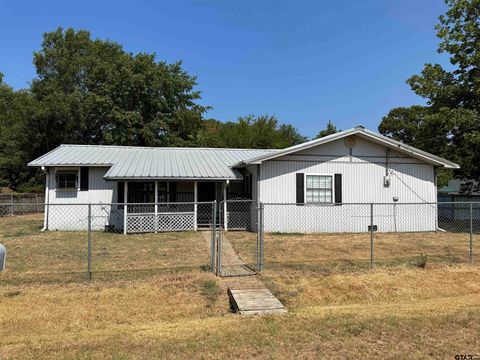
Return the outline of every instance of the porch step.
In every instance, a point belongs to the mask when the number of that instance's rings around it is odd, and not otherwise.
[[[282,303],[267,289],[232,289],[228,288],[228,294],[232,308],[240,314],[245,315],[283,314],[287,312],[287,311]]]

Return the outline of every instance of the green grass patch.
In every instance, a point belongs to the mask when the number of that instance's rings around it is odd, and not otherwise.
[[[217,282],[218,281],[211,279],[213,280],[205,280],[201,285],[201,294],[208,300],[209,304],[210,305],[216,302],[217,298],[218,299],[222,292]]]

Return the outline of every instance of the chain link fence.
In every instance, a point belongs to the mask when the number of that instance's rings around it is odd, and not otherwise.
[[[459,263],[474,262],[478,260],[480,246],[478,242],[480,230],[480,203],[460,203],[430,203],[356,204],[263,204],[261,243],[263,248],[261,266],[267,269],[306,269],[324,271],[335,269],[365,268],[379,266],[409,265],[423,267],[428,263]]]
[[[7,262],[6,271],[0,274],[0,284],[17,284],[34,282],[43,283],[64,283],[89,280],[104,281],[137,279],[164,273],[195,270],[212,271],[215,265],[215,243],[216,211],[217,207],[215,202],[203,203],[136,204],[53,204],[45,205],[45,213],[36,213],[17,216],[7,216],[0,218],[0,242],[7,247]],[[154,224],[146,222],[145,227],[130,227],[126,236],[124,224],[129,224],[129,218],[140,216],[149,217]],[[180,217],[188,218],[187,226],[178,227]],[[196,214],[196,220],[190,220]]]
[[[211,271],[223,276],[251,275],[263,270],[302,269],[322,271],[380,266],[412,265],[422,267],[429,263],[458,263],[477,262],[480,255],[480,203],[352,204],[321,205],[315,204],[264,204],[249,200],[231,200],[219,203],[101,204],[45,204],[45,213],[29,213],[20,207],[30,208],[32,204],[14,204],[21,216],[0,216],[0,242],[7,247],[7,270],[0,274],[0,283],[25,283],[29,282],[56,283],[91,280],[134,279],[169,271],[196,269]],[[128,219],[145,218],[143,225],[132,225]]]

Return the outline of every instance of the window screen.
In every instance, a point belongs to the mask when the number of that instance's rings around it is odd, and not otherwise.
[[[78,172],[74,171],[61,170],[56,172],[56,185],[57,189],[75,189],[77,188],[77,184]]]
[[[332,176],[320,175],[306,175],[306,202],[313,203],[332,203]]]

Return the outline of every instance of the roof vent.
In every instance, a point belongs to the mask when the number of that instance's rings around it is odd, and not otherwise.
[[[365,127],[361,125],[358,125],[354,128],[357,130],[365,130]]]

